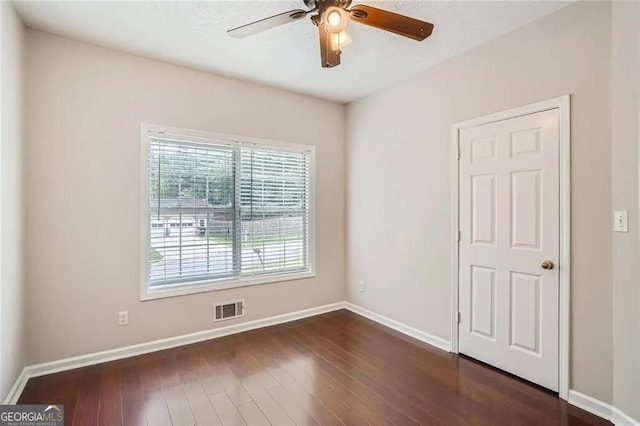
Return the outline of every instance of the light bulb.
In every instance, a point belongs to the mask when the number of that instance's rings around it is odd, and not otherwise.
[[[341,17],[339,12],[335,11],[331,11],[328,15],[327,17],[327,21],[329,25],[333,27],[337,27],[339,25],[341,21]]]
[[[352,40],[348,33],[344,29],[342,32],[336,33],[331,34],[331,49],[334,51],[340,50],[350,44]]]
[[[332,7],[327,8],[323,16],[323,20],[326,25],[326,30],[331,33],[338,33],[346,28],[348,21],[348,17],[347,13],[344,9],[334,6],[330,6]]]

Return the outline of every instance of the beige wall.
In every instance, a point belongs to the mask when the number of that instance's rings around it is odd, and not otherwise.
[[[640,103],[640,2],[617,2],[613,4],[612,37],[612,180],[612,209],[629,211],[630,233],[613,233],[613,277],[614,405],[636,419],[640,419],[640,248],[638,181]]]
[[[213,302],[245,298],[247,310],[243,322],[344,300],[344,107],[338,104],[216,76],[75,41],[29,29],[27,36],[28,87],[27,92],[27,212],[29,344],[29,363],[36,363],[229,325],[211,322]],[[317,146],[317,278],[150,301],[139,302],[139,197],[139,122],[150,123]],[[117,311],[129,310],[129,326],[117,327]]]
[[[0,400],[1,402],[26,364],[25,290],[23,244],[23,148],[24,144],[23,107],[25,30],[11,3],[0,1],[0,42],[1,46],[0,85],[1,98],[0,113],[0,246]]]
[[[640,97],[640,4],[577,3],[355,103],[346,108],[332,103],[170,65],[31,30],[27,31],[27,185],[28,343],[29,363],[37,363],[211,328],[212,303],[244,297],[247,303],[247,321],[339,301],[346,299],[441,338],[450,339],[450,126],[453,122],[566,94],[572,94],[572,355],[571,388],[614,405],[639,419],[640,365],[640,323],[638,182]],[[139,240],[139,122],[152,123],[316,145],[318,166],[318,278],[143,302],[138,301]],[[0,396],[5,394],[25,362],[21,241],[21,139],[20,90],[5,91],[20,86],[20,61],[8,60],[20,57],[24,32],[11,7],[2,2],[2,121],[0,239],[2,246],[0,306],[2,317],[0,363]],[[611,234],[612,209],[630,211],[630,234]],[[118,328],[116,313],[128,309],[131,325]],[[366,280],[366,293],[358,292],[358,281]],[[322,121],[322,132],[311,131]]]
[[[604,3],[580,2],[445,62],[410,79],[349,105],[347,112],[347,161],[348,237],[347,298],[359,305],[442,338],[450,339],[451,194],[450,189],[451,124],[458,121],[566,94],[572,94],[572,214],[571,388],[607,402],[612,402],[612,286],[610,84],[611,30],[611,5]],[[358,292],[358,280],[366,280],[366,293]]]

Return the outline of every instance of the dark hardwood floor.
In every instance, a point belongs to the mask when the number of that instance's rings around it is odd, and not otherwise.
[[[66,425],[144,425],[284,425],[301,424],[344,425],[421,424],[446,425],[598,425],[609,423],[561,400],[555,394],[475,361],[432,348],[347,311],[340,311],[299,321],[169,350],[32,379],[28,382],[19,403],[64,404]]]

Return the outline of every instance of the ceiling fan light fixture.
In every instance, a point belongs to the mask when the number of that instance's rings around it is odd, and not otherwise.
[[[342,31],[346,28],[348,21],[348,16],[347,12],[343,9],[335,6],[330,6],[332,7],[327,8],[324,14],[323,20],[325,24],[327,31],[331,33],[338,33]]]
[[[309,10],[296,9],[268,17],[228,30],[228,34],[234,38],[244,38],[300,19],[311,14],[311,22],[317,27],[321,62],[322,68],[330,68],[340,65],[340,58],[343,48],[350,44],[352,40],[345,30],[350,21],[389,32],[418,41],[422,41],[431,35],[434,27],[431,23],[367,5],[360,4],[350,8],[352,0],[302,0]]]

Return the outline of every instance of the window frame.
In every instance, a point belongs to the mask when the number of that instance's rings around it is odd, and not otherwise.
[[[224,134],[145,123],[140,123],[140,229],[139,274],[140,300],[143,301],[243,287],[311,278],[316,277],[316,158],[316,146]],[[214,141],[223,141],[238,147],[249,145],[286,151],[307,151],[309,155],[309,238],[308,245],[309,267],[308,271],[270,274],[244,277],[240,276],[225,277],[203,281],[184,282],[179,284],[167,285],[160,289],[150,290],[148,284],[148,273],[150,233],[148,219],[148,196],[149,192],[148,181],[148,141],[147,136],[150,131],[203,139],[204,144],[208,138]]]

